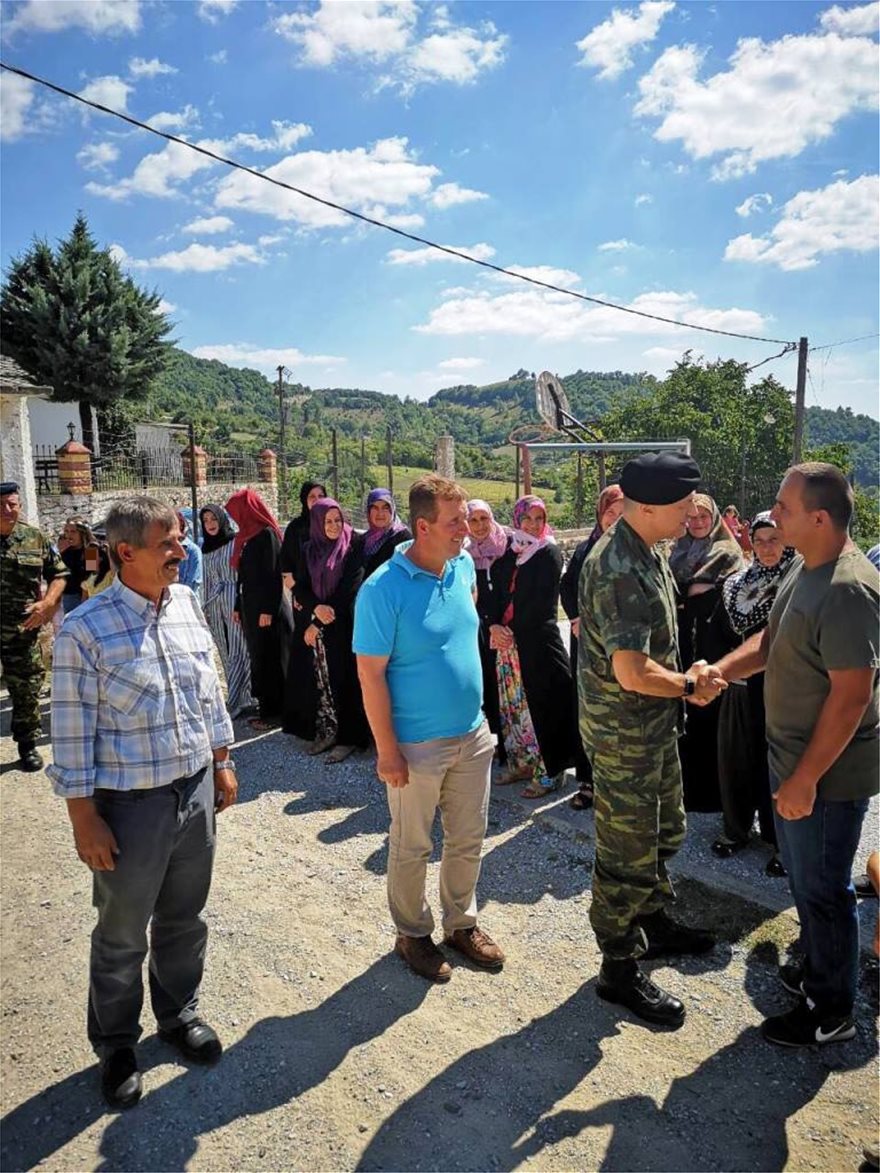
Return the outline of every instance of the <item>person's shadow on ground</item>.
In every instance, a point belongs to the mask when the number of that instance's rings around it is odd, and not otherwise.
[[[788,1156],[786,1122],[817,1095],[831,1071],[869,1065],[874,1052],[874,1037],[867,1014],[857,1041],[821,1052],[793,1053],[766,1043],[752,1026],[686,1076],[674,1080],[662,1104],[637,1092],[583,1111],[551,1109],[593,1070],[601,1057],[601,1041],[616,1032],[616,1010],[592,999],[589,983],[564,1004],[515,1033],[466,1054],[414,1095],[385,1122],[364,1153],[358,1169],[514,1169],[566,1137],[577,1137],[587,1128],[613,1129],[600,1170],[674,1170],[698,1168],[771,1170],[785,1168]],[[746,991],[763,1014],[780,1012],[792,1001],[779,989],[775,948],[758,947],[747,959]],[[414,1167],[408,1138],[432,1129],[444,1137],[435,1157]],[[488,1103],[454,1088],[504,1089]],[[485,1126],[485,1112],[498,1105],[491,1128]],[[449,1111],[455,1112],[454,1128],[441,1127]],[[640,1073],[633,1069],[632,1082],[637,1086]]]
[[[276,1109],[322,1083],[344,1060],[350,1051],[380,1036],[399,1019],[415,1011],[433,987],[407,972],[397,958],[389,953],[318,1006],[287,1018],[268,1017],[255,1022],[244,1037],[227,1049],[216,1069],[184,1068],[180,1074],[153,1092],[148,1088],[136,1109],[112,1117],[100,1141],[101,1170],[130,1169],[180,1170],[186,1166],[198,1149],[199,1137],[243,1117]],[[9,1113],[1,1122],[3,1169],[28,1169],[45,1161],[77,1135],[94,1125],[105,1112],[94,1066],[45,1089]],[[169,1048],[152,1038],[137,1049],[143,1071],[170,1058]]]
[[[42,696],[39,703],[42,725],[42,731],[36,741],[37,748],[43,751],[44,760],[48,758],[47,749],[51,743],[51,738],[48,732],[50,721],[50,702],[48,698]],[[7,694],[0,702],[0,736],[11,739],[12,704]],[[19,770],[19,761],[17,753],[14,759],[0,766],[0,775]]]

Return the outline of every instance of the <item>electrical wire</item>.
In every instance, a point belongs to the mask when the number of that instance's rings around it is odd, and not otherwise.
[[[747,374],[770,362],[783,357],[788,354],[798,349],[798,343],[791,342],[786,344],[783,349],[777,354],[768,357],[759,362],[744,368]]]
[[[114,117],[172,143],[183,146],[217,162],[360,221],[440,252],[511,278],[586,302],[653,321],[710,334],[764,343],[779,344],[791,349],[798,345],[787,340],[753,335],[685,322],[594,297],[516,272],[404,230],[273,177],[204,147],[155,128],[127,114],[93,101],[33,73],[0,61],[1,68],[97,111]]]
[[[829,350],[836,348],[836,347],[873,339],[880,337],[880,333],[876,333],[839,341],[834,343],[817,346],[810,346],[808,351]]]

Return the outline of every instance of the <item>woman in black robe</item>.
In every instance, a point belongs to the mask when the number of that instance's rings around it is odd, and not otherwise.
[[[295,597],[291,593],[293,629],[286,678],[282,725],[284,731],[308,741],[314,740],[314,720],[315,704],[314,677],[311,652],[304,643],[303,637],[308,621]],[[326,497],[326,489],[322,483],[310,480],[303,483],[298,494],[302,511],[286,526],[280,554],[280,567],[285,588],[293,593],[295,575],[304,545],[308,541],[310,512],[316,501]]]
[[[483,709],[490,728],[497,738],[496,757],[504,765],[507,761],[501,724],[496,658],[498,653],[490,646],[490,626],[496,621],[493,586],[490,573],[492,565],[509,550],[513,532],[496,521],[492,509],[484,499],[471,499],[467,505],[470,534],[466,547],[475,564],[477,583],[477,609],[480,620],[479,637],[479,649],[483,680]]]
[[[560,588],[560,602],[570,622],[570,643],[569,650],[572,678],[572,695],[576,736],[575,759],[575,771],[579,788],[568,803],[573,809],[586,810],[593,806],[593,791],[592,768],[581,740],[579,729],[579,707],[577,685],[577,669],[579,621],[579,585],[580,573],[588,555],[606,530],[610,528],[623,512],[623,493],[618,484],[606,486],[600,495],[597,504],[597,524],[587,538],[577,546],[562,577]]]
[[[391,492],[385,488],[374,488],[368,495],[366,503],[366,515],[368,528],[363,537],[363,575],[364,581],[390,558],[395,548],[405,541],[413,540],[409,529],[398,517],[396,506]]]
[[[695,498],[696,515],[688,519],[686,534],[677,540],[670,556],[670,565],[679,593],[678,615],[680,659],[685,669],[698,660],[714,663],[733,648],[735,642],[725,618],[721,592],[721,581],[744,568],[742,550],[722,520],[718,507],[709,495],[697,494]],[[679,743],[683,782],[685,810],[697,812],[716,812],[721,810],[718,770],[718,725],[720,705],[712,704],[705,707],[688,705],[684,736]]]
[[[365,715],[352,643],[355,597],[363,579],[363,537],[354,533],[335,500],[325,497],[313,504],[310,517],[310,536],[303,549],[295,574],[294,596],[307,620],[303,640],[312,657],[314,709],[311,718],[316,737],[308,753],[315,755],[331,750],[327,760],[334,763],[343,761],[357,748],[365,748],[369,743],[369,729]]]
[[[243,627],[251,664],[251,691],[258,704],[258,715],[248,721],[259,732],[274,728],[279,722],[283,706],[285,661],[292,627],[290,609],[283,592],[280,566],[281,532],[277,521],[261,497],[253,489],[242,489],[231,495],[225,509],[239,528],[233,539],[232,565],[237,571],[235,614]]]
[[[514,507],[515,529],[510,551],[495,562],[490,571],[497,617],[489,632],[496,653],[502,727],[510,766],[506,781],[529,778],[521,797],[537,799],[561,788],[567,770],[574,762],[576,734],[570,697],[572,684],[570,664],[558,627],[557,614],[563,557],[547,526],[545,505],[541,499],[531,495],[521,498]]]

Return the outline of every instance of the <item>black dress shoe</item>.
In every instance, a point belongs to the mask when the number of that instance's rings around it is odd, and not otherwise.
[[[185,1024],[171,1029],[158,1029],[159,1037],[177,1047],[185,1057],[199,1063],[210,1064],[217,1062],[222,1055],[222,1045],[215,1031],[200,1019],[196,1018]]]
[[[42,757],[37,751],[33,742],[19,743],[19,765],[22,772],[38,772],[43,769],[44,763]]]
[[[700,955],[711,951],[715,944],[714,936],[703,930],[694,929],[673,921],[663,909],[648,916],[640,918],[639,924],[646,934],[648,945],[643,957],[647,959],[672,955]]]
[[[114,1050],[101,1060],[101,1088],[105,1099],[110,1106],[120,1108],[134,1107],[142,1095],[142,1081],[133,1049],[128,1047]]]
[[[785,877],[787,872],[779,855],[775,853],[767,863],[764,870],[768,876],[777,877]]]
[[[720,837],[711,844],[710,850],[716,857],[724,859],[730,858],[748,845],[746,843],[727,839]]]
[[[685,1009],[681,1001],[660,988],[645,975],[634,960],[619,961],[605,958],[601,967],[596,988],[597,995],[604,1000],[622,1005],[643,1020],[656,1025],[676,1029],[684,1023]]]

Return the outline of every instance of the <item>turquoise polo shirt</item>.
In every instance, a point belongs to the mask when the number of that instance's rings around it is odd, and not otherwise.
[[[482,725],[482,674],[478,646],[479,621],[473,598],[477,576],[472,558],[464,552],[447,562],[440,576],[420,568],[405,555],[412,541],[399,544],[391,558],[366,580],[358,593],[355,609],[353,647],[356,654],[388,657],[386,676],[391,699],[393,726],[399,742],[418,742],[465,735]]]

